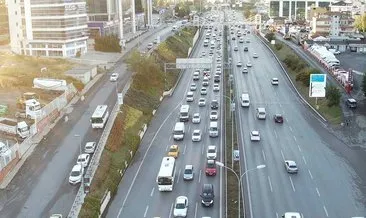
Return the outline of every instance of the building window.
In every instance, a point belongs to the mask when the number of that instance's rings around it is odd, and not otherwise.
[[[277,1],[271,1],[270,4],[270,16],[273,17],[278,17],[279,15],[279,2]]]

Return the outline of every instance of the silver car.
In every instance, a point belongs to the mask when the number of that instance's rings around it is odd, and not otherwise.
[[[285,160],[285,167],[288,173],[298,173],[298,169],[295,161],[289,160]]]
[[[183,178],[185,181],[192,180],[193,180],[194,176],[194,174],[193,165],[186,165],[184,171]]]

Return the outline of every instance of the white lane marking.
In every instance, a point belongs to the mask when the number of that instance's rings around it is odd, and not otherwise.
[[[169,140],[170,142],[172,138],[172,135],[170,135]]]
[[[273,192],[271,181],[269,176],[268,175],[268,180],[271,192]]]
[[[152,198],[154,191],[155,187],[153,187],[151,192],[150,195]]]
[[[316,186],[316,191],[319,197],[320,197],[320,193],[318,188]]]
[[[204,146],[202,146],[201,153],[203,156],[204,152]]]
[[[278,138],[278,136],[276,132],[276,130],[274,130],[275,137]]]
[[[302,151],[300,145],[298,145],[298,148],[301,153]]]
[[[281,155],[284,161],[285,161],[285,159],[282,149],[281,151]]]
[[[166,146],[166,151],[168,151],[169,145]]]
[[[195,216],[194,217],[196,218],[197,216],[198,207],[198,203],[196,201],[195,208]]]
[[[289,126],[290,131],[293,132],[293,130],[291,126]]]
[[[178,184],[180,179],[178,178],[180,178],[181,170],[181,168],[178,173],[178,177],[177,182]]]
[[[170,218],[171,218],[172,213],[173,209],[173,203],[172,203],[170,208],[169,217]]]
[[[200,170],[199,173],[198,183],[200,183],[201,180],[202,170]]]
[[[294,192],[295,192],[295,188],[293,182],[291,178],[291,176],[289,176],[290,181]]]
[[[304,156],[302,156],[302,158],[305,164],[307,164],[306,160]]]
[[[325,213],[327,217],[329,217],[328,212],[325,206],[323,204],[323,208]]]
[[[190,130],[191,126],[188,127],[188,132],[190,132]]]
[[[279,105],[282,109],[282,104],[280,103],[279,104]]]
[[[183,155],[185,154],[187,146],[186,147],[186,143],[184,146]]]
[[[297,140],[296,136],[293,136],[294,140],[297,141]]]
[[[310,170],[308,170],[309,174],[311,178],[312,180],[313,178],[313,176]]]
[[[277,212],[276,213],[276,218],[279,218],[279,216]]]
[[[147,204],[145,211],[144,216],[145,217],[146,217],[149,207]]]
[[[264,161],[266,161],[266,158],[264,150],[262,148],[262,153]]]

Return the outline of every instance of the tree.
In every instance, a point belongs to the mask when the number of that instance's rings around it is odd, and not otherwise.
[[[341,96],[341,94],[339,90],[336,86],[332,85],[330,85],[326,87],[326,92],[327,106],[330,107],[334,106],[339,105]]]
[[[366,95],[366,73],[364,73],[363,76],[362,86],[362,90],[364,94],[365,97]]]
[[[119,40],[117,36],[115,35],[108,35],[106,36],[97,36],[95,39],[95,43],[94,47],[96,51],[109,52],[121,52],[121,47],[119,44]]]
[[[366,32],[366,13],[362,14],[364,15],[358,15],[355,19],[354,26],[361,32]]]
[[[266,34],[265,37],[269,42],[270,42],[275,39],[275,34],[272,32],[270,32]]]
[[[178,3],[175,7],[175,10],[176,16],[183,18],[184,16],[188,16],[190,13],[190,8],[187,2],[182,2]]]

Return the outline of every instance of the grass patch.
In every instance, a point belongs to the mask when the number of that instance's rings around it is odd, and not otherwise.
[[[329,123],[335,125],[339,125],[342,121],[342,111],[340,105],[329,107],[327,105],[327,98],[318,98],[317,105],[315,98],[310,98],[308,92],[309,94],[309,88],[302,83],[304,82],[296,81],[296,76],[301,73],[314,71],[314,69],[312,70],[309,64],[305,61],[293,51],[290,47],[276,39],[277,46],[271,45],[267,43],[275,53],[278,58],[282,63],[284,67],[288,73],[292,81],[295,85],[297,89],[303,97],[305,99],[323,116],[327,119]],[[287,65],[285,60],[290,56],[294,57],[295,59],[299,59],[298,66],[290,67],[288,62]],[[316,71],[321,72],[320,69]]]

